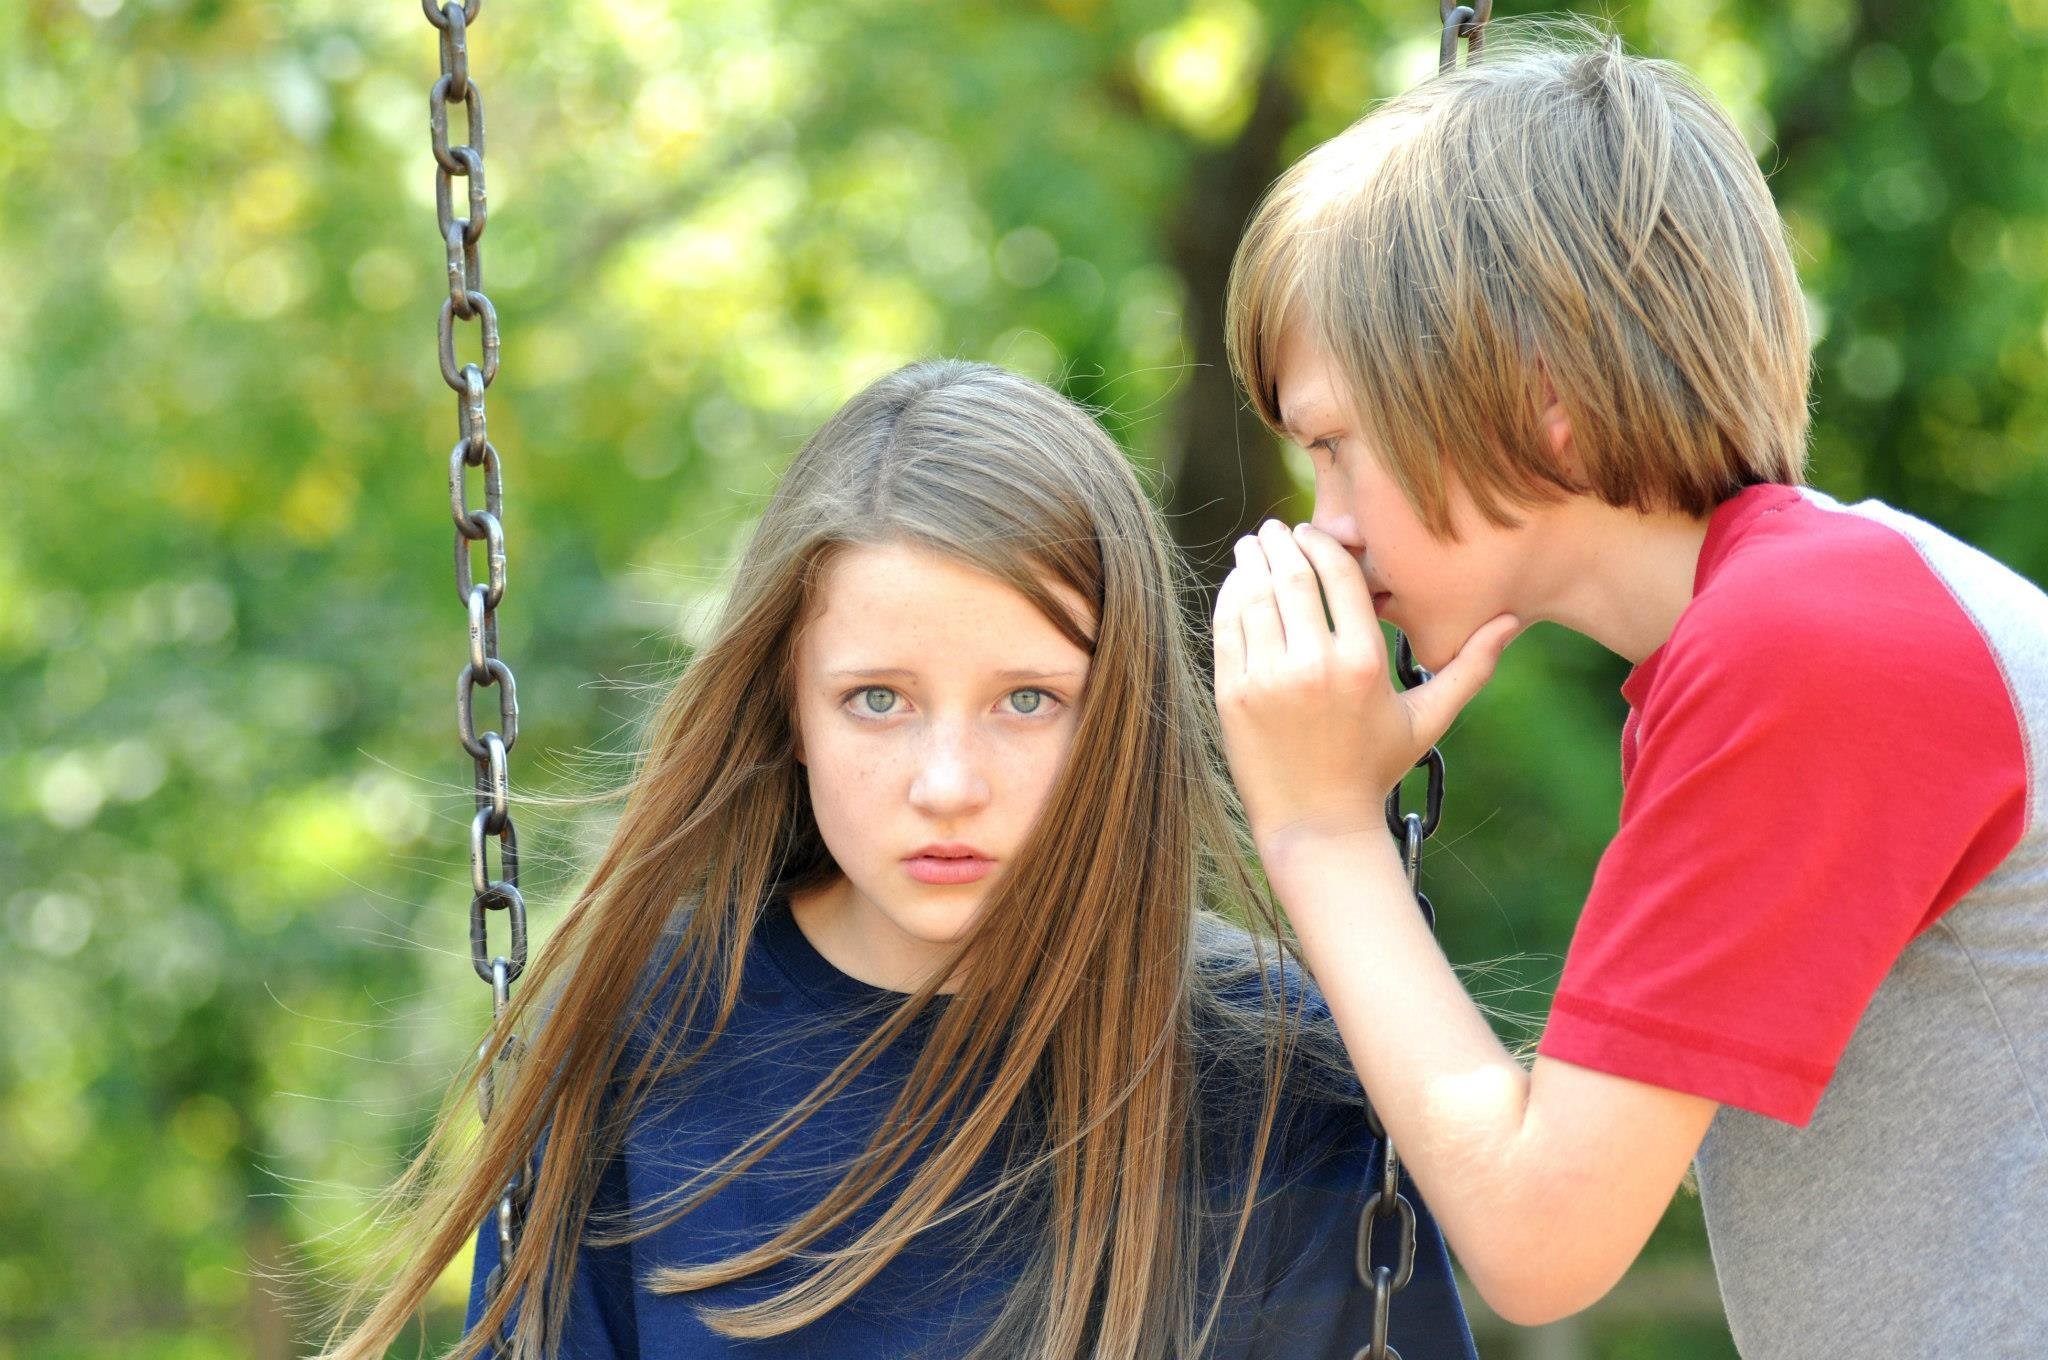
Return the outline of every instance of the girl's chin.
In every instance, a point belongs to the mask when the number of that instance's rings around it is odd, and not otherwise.
[[[978,917],[986,886],[984,880],[973,884],[935,887],[919,884],[911,884],[912,891],[923,894],[946,894],[945,899],[933,898],[892,904],[886,913],[897,930],[927,946],[949,947],[967,936]]]

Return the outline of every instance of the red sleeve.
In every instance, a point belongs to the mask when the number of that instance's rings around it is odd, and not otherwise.
[[[1820,619],[1782,602],[1758,617],[1707,611],[1668,643],[1636,712],[1619,831],[1603,856],[1566,960],[1539,1053],[1807,1125],[1868,1003],[1906,945],[2007,855],[2025,830],[2026,764],[2020,725],[1997,662],[1969,619],[1944,595],[1946,614],[1922,600],[1897,600]]]

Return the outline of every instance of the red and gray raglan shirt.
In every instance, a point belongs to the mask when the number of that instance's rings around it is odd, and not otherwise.
[[[1846,505],[1808,487],[1749,487],[1715,511],[1698,562],[1693,597],[1668,640],[1627,676],[1621,814],[1568,951],[1540,1054],[1723,1102],[1697,1157],[1702,1203],[1731,1330],[1746,1360],[1904,1354],[2048,1357],[2048,799],[2048,595],[2016,572],[1928,523],[1875,500]]]

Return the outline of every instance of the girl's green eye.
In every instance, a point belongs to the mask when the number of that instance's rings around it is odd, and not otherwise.
[[[873,716],[887,716],[895,710],[898,696],[894,690],[886,686],[868,686],[849,693],[847,699],[859,699],[862,710]],[[1022,715],[1034,715],[1042,711],[1045,698],[1050,697],[1050,691],[1034,688],[1024,688],[1011,691],[1008,696],[1013,702],[1013,712]]]

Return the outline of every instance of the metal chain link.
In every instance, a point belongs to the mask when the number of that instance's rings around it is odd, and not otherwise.
[[[1451,0],[1439,0],[1440,17],[1442,26],[1439,56],[1439,73],[1455,67],[1458,42],[1461,38],[1467,40],[1467,64],[1478,60],[1482,50],[1484,25],[1491,16],[1492,0],[1479,0],[1476,6],[1465,4],[1452,5]]]
[[[1417,1218],[1412,1202],[1399,1190],[1400,1164],[1398,1155],[1375,1110],[1368,1101],[1366,1121],[1384,1150],[1380,1182],[1359,1212],[1353,1267],[1359,1283],[1373,1293],[1373,1318],[1370,1342],[1356,1352],[1352,1360],[1400,1360],[1400,1353],[1388,1341],[1391,1298],[1407,1286],[1413,1275],[1417,1241]],[[1436,831],[1440,820],[1444,785],[1444,760],[1434,745],[1412,768],[1428,770],[1424,812],[1403,811],[1401,788],[1397,785],[1385,803],[1389,828],[1402,842],[1402,857],[1409,887],[1432,932],[1436,926],[1433,906],[1418,886],[1423,843]],[[1406,634],[1397,632],[1396,670],[1409,690],[1427,682],[1432,674],[1415,663]],[[1390,1218],[1399,1220],[1399,1238],[1393,1264],[1375,1264],[1374,1237],[1378,1223]]]
[[[1417,1218],[1412,1202],[1400,1192],[1400,1156],[1369,1100],[1366,1121],[1383,1148],[1381,1181],[1361,1209],[1355,1242],[1354,1268],[1359,1284],[1372,1291],[1373,1313],[1369,1343],[1354,1353],[1353,1360],[1402,1360],[1389,1338],[1391,1299],[1412,1280],[1417,1248]],[[1436,927],[1435,909],[1419,883],[1423,843],[1435,833],[1440,822],[1446,772],[1441,751],[1433,745],[1413,768],[1428,771],[1423,812],[1403,811],[1401,786],[1396,785],[1385,803],[1388,830],[1402,843],[1402,858],[1409,888],[1432,934]],[[1480,58],[1484,25],[1491,16],[1492,0],[1479,0],[1476,7],[1439,0],[1442,34],[1439,56],[1439,74],[1454,69],[1459,39],[1467,41],[1467,64]],[[1416,664],[1407,636],[1397,631],[1396,668],[1405,689],[1426,684],[1432,674]],[[1388,1217],[1398,1220],[1399,1235],[1393,1264],[1375,1263],[1374,1229]]]
[[[468,918],[472,967],[492,991],[494,1022],[501,1019],[527,959],[527,919],[520,891],[517,836],[509,808],[508,752],[517,743],[517,704],[514,674],[498,656],[497,611],[507,588],[500,453],[487,437],[485,391],[498,372],[500,341],[496,310],[484,292],[480,242],[487,224],[483,96],[469,73],[467,32],[482,10],[483,0],[447,5],[421,0],[423,13],[439,34],[440,73],[429,98],[437,225],[445,248],[449,289],[437,322],[441,377],[457,395],[458,438],[449,454],[448,473],[457,593],[468,619],[468,659],[456,682],[459,743],[474,762],[474,813],[468,836],[472,894]],[[531,1191],[529,1165],[525,1162],[502,1190],[496,1212],[499,1260],[484,1284],[486,1308],[501,1291]],[[509,1078],[525,1052],[515,1035],[481,1076],[478,1094],[480,1118],[488,1123],[500,1082]],[[454,321],[481,320],[482,363],[456,364]],[[479,685],[498,688],[499,727],[477,732],[473,692]],[[487,913],[503,910],[509,918],[510,957],[491,953]],[[465,108],[468,143],[450,146],[447,109],[451,99]],[[466,468],[482,467],[484,506],[473,510],[467,499]],[[485,543],[487,583],[475,581],[470,543]],[[465,177],[468,217],[453,217],[453,181]],[[486,853],[491,836],[499,840],[500,874],[492,877]]]

